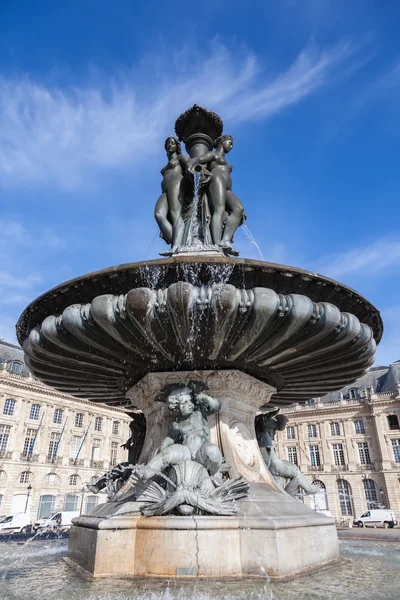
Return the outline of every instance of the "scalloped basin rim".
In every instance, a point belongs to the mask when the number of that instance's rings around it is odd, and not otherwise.
[[[272,288],[278,293],[286,294],[295,293],[307,294],[314,302],[330,302],[338,307],[341,311],[353,313],[361,322],[369,325],[373,331],[376,343],[380,342],[383,331],[383,324],[379,311],[361,295],[353,289],[334,280],[314,272],[295,267],[251,259],[192,255],[194,256],[178,256],[113,266],[72,279],[53,288],[30,303],[21,315],[16,326],[18,342],[22,345],[32,328],[39,324],[50,314],[59,314],[70,304],[91,302],[94,297],[106,293],[124,294],[134,287],[149,286],[148,276],[152,271],[156,272],[158,267],[162,273],[162,286],[181,279],[178,269],[183,273],[188,264],[196,265],[199,283],[210,283],[210,271],[206,268],[212,265],[233,268],[227,280],[230,283],[235,281],[244,288],[259,286]]]

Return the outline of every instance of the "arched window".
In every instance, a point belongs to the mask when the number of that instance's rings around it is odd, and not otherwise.
[[[375,483],[372,479],[364,479],[363,481],[364,491],[368,509],[374,509],[378,508],[379,504],[378,499]]]
[[[11,373],[15,374],[19,374],[22,372],[23,364],[21,361],[11,361],[8,365],[7,370]]]
[[[69,484],[70,486],[74,486],[78,485],[79,481],[79,476],[76,474],[72,474],[69,478]]]
[[[15,404],[16,403],[14,399],[6,399],[4,405],[3,414],[8,416],[12,416],[14,414]]]
[[[312,509],[318,512],[323,512],[329,510],[328,501],[325,484],[319,480],[313,480],[313,484],[320,486],[320,491],[316,494],[310,496],[310,505]]]
[[[6,480],[6,472],[4,470],[0,470],[0,485],[3,484],[5,484]]]
[[[54,512],[54,508],[56,496],[50,495],[43,495],[40,497],[39,504],[37,518],[51,517]]]
[[[19,478],[19,482],[25,484],[30,482],[31,480],[31,473],[27,471],[25,471],[21,473]]]
[[[98,505],[99,499],[97,496],[93,495],[86,497],[86,504],[85,513],[88,514],[93,511],[96,506]]]
[[[345,479],[340,479],[337,481],[338,495],[339,495],[341,514],[344,515],[353,515],[354,511],[353,510],[351,493],[351,489],[349,484]]]
[[[69,494],[65,496],[64,503],[64,510],[67,511],[76,511],[77,509],[79,497],[75,495],[74,495]]]

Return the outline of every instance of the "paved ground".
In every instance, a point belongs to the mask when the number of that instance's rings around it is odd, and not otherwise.
[[[360,528],[356,528],[348,529],[338,529],[338,535],[339,539],[354,539],[375,540],[395,542],[400,542],[400,529],[398,528],[390,529],[376,528]]]

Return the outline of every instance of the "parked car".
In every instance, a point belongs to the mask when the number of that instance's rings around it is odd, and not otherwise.
[[[16,532],[21,533],[27,533],[29,529],[30,523],[29,516],[25,513],[20,513],[16,514],[8,515],[0,520],[0,533],[12,533]]]
[[[46,516],[36,521],[34,525],[34,530],[36,531],[40,529],[54,529],[58,527],[62,529],[69,529],[72,523],[72,519],[80,515],[79,511],[59,511],[51,515]]]
[[[363,527],[373,526],[374,527],[378,526],[382,526],[386,528],[392,528],[398,524],[395,514],[391,510],[385,509],[372,509],[362,514],[359,518],[354,520],[354,526]]]

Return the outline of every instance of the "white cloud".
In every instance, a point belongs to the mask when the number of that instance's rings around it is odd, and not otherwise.
[[[369,276],[377,274],[392,268],[400,268],[400,237],[397,239],[379,240],[368,245],[345,252],[329,256],[321,261],[316,270],[321,273],[333,278],[340,278],[350,275],[354,276],[358,275]]]
[[[0,183],[4,186],[31,183],[49,183],[67,189],[76,189],[95,181],[94,173],[101,169],[110,169],[129,166],[134,169],[138,162],[158,148],[161,137],[166,135],[179,112],[196,102],[217,110],[223,107],[225,119],[237,122],[250,119],[268,118],[301,101],[328,82],[336,67],[352,55],[353,50],[349,44],[341,44],[328,50],[304,49],[288,69],[265,80],[255,56],[242,48],[236,55],[220,44],[215,44],[206,58],[189,51],[180,53],[179,57],[170,57],[162,64],[146,65],[147,86],[144,94],[143,74],[125,73],[104,86],[89,84],[84,87],[64,88],[50,87],[27,78],[18,79],[0,78]]]

